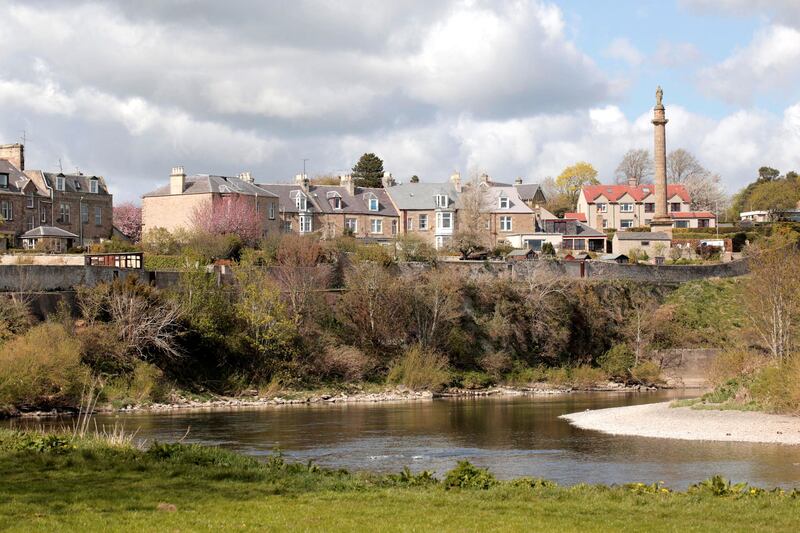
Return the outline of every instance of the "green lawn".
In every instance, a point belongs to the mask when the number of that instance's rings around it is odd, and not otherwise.
[[[587,486],[559,487],[530,482],[495,483],[490,489],[446,489],[443,482],[430,482],[417,477],[357,475],[323,470],[307,465],[292,465],[275,458],[266,464],[215,449],[192,446],[163,446],[144,452],[126,448],[111,448],[100,442],[51,440],[0,431],[0,529],[11,531],[349,531],[598,531],[621,530],[658,531],[796,531],[800,509],[800,499],[790,494],[767,493],[754,496],[747,488],[725,496],[716,496],[708,489],[685,493],[666,493],[645,488]],[[160,502],[175,505],[175,511],[156,510]]]

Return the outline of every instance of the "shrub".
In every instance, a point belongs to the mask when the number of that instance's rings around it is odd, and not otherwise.
[[[720,386],[730,380],[737,377],[750,377],[767,364],[767,359],[762,355],[746,349],[741,349],[733,348],[733,349],[721,351],[712,361],[709,365],[707,371],[707,376],[710,383],[715,387]]]
[[[185,258],[179,255],[164,255],[144,254],[144,268],[148,271],[180,271],[186,267],[186,262]]]
[[[460,378],[461,387],[470,390],[483,389],[488,387],[493,384],[493,379],[487,373],[472,371],[466,371]]]
[[[413,234],[408,234],[398,239],[398,260],[406,262],[415,262],[436,263],[439,254],[435,248],[420,236]]]
[[[116,405],[140,405],[144,403],[164,401],[168,396],[169,388],[161,370],[150,364],[143,362],[137,362],[132,372],[128,375],[118,377],[108,382],[103,390],[104,397]]]
[[[493,379],[498,379],[506,372],[511,369],[513,361],[510,355],[503,351],[495,351],[483,356],[480,360],[480,365]]]
[[[390,368],[387,378],[388,383],[400,384],[415,390],[424,389],[437,390],[450,381],[450,375],[447,358],[441,354],[423,349],[418,344],[408,349]]]
[[[498,483],[495,477],[486,469],[476,467],[466,460],[463,460],[458,462],[456,467],[447,472],[444,482],[446,488],[478,489],[483,490],[490,488]]]
[[[652,385],[661,382],[661,370],[659,365],[652,361],[644,361],[630,369],[630,373],[633,380],[641,384]]]
[[[363,244],[365,245],[360,245],[356,248],[355,257],[356,260],[362,262],[373,262],[383,266],[388,266],[393,263],[393,259],[387,247],[379,244]]]
[[[541,252],[543,255],[554,256],[555,256],[556,252],[554,247],[552,243],[548,242],[544,242],[542,246]]]
[[[749,387],[749,391],[753,400],[774,412],[795,414],[800,412],[800,359],[795,356],[777,365],[762,368],[755,376]]]
[[[330,346],[326,348],[321,359],[321,371],[324,375],[339,377],[348,381],[360,381],[376,367],[376,361],[372,358],[365,354],[360,350],[352,346],[341,345],[343,346]]]
[[[547,371],[543,366],[532,367],[528,367],[521,364],[517,363],[511,372],[507,377],[507,379],[511,384],[520,386],[540,382],[546,381],[547,375]]]
[[[499,243],[491,250],[490,255],[497,258],[504,258],[509,253],[514,250],[514,247],[510,244],[506,242],[501,242],[503,243]]]
[[[26,333],[7,342],[0,350],[0,403],[6,403],[25,408],[33,407],[42,408],[73,407],[79,403],[82,389],[88,378],[88,371],[81,363],[81,344],[63,325],[53,323],[45,323],[32,328]]]
[[[571,369],[569,380],[572,386],[578,388],[588,388],[593,387],[607,380],[607,376],[603,370],[586,365],[582,365]]]
[[[635,360],[635,356],[630,347],[626,344],[617,344],[600,357],[598,360],[600,367],[609,377],[622,380],[627,380],[629,376],[629,370],[634,366]]]
[[[31,326],[32,320],[29,310],[28,305],[24,302],[12,297],[0,297],[0,343],[24,332]]]

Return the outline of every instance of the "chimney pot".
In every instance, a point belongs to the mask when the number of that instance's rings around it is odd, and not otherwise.
[[[186,175],[183,166],[176,166],[172,168],[170,178],[170,194],[175,195],[184,193],[185,187]]]
[[[515,180],[515,184],[517,185],[521,185],[523,182],[523,178],[521,177],[517,177]]]

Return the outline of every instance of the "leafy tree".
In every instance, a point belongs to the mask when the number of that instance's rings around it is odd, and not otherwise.
[[[230,234],[237,235],[245,244],[254,245],[262,236],[262,222],[251,198],[240,195],[226,197],[217,202],[209,202],[196,207],[192,214],[191,221],[196,230],[209,235],[223,235]]]
[[[616,170],[617,183],[628,183],[632,182],[637,185],[650,182],[653,174],[653,161],[649,151],[645,149],[630,149],[624,156]]]
[[[413,183],[418,183],[420,180],[418,176],[417,175],[413,175],[412,177],[411,175],[410,182]]]
[[[130,202],[127,202],[113,207],[113,225],[128,238],[134,243],[138,243],[141,239],[142,212],[141,207],[137,206]]]
[[[560,193],[566,196],[572,209],[576,204],[582,187],[589,185],[600,184],[596,177],[598,173],[592,165],[586,162],[579,162],[564,169],[560,175],[556,178],[555,183]]]
[[[780,171],[776,169],[767,166],[759,167],[758,173],[759,175],[758,180],[759,182],[766,181],[771,181],[776,179],[780,176]]]
[[[361,187],[382,187],[382,178],[384,173],[383,160],[373,153],[364,153],[357,163],[352,169],[355,185]]]

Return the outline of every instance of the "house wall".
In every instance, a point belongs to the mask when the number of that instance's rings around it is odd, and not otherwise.
[[[356,219],[356,228],[355,237],[360,238],[374,238],[385,239],[394,238],[401,234],[399,224],[399,217],[374,214],[327,213],[321,216],[321,224],[323,224],[323,235],[327,238],[333,238],[344,234],[345,222],[346,219]],[[372,219],[378,219],[382,221],[382,231],[378,233],[372,233]],[[397,233],[392,233],[392,222],[397,222]]]
[[[113,200],[111,195],[84,193],[75,193],[60,191],[55,191],[54,198],[51,208],[51,225],[71,232],[78,236],[82,235],[85,242],[94,242],[111,238],[113,223]],[[69,222],[60,219],[60,204],[68,204],[70,213]],[[81,204],[88,206],[88,222],[81,222],[80,208]],[[101,211],[101,224],[95,224],[95,207],[99,207]]]
[[[610,202],[603,196],[598,197],[594,202],[588,203],[582,193],[576,205],[577,212],[587,215],[587,224],[596,229],[600,230],[605,229],[598,223],[598,214],[597,203],[606,203],[608,212],[600,214],[607,224],[606,228],[622,229],[622,220],[631,220],[634,227],[648,226],[655,214],[645,212],[645,204],[655,202],[655,195],[651,194],[640,202],[636,202],[631,196],[627,194],[614,203]],[[674,196],[668,200],[668,204],[675,203],[681,203],[680,212],[690,212],[690,204],[685,202],[678,196]],[[633,203],[633,212],[623,213],[619,205],[623,203]],[[698,220],[694,219],[695,225],[696,228]]]
[[[492,212],[489,217],[490,227],[490,232],[493,243],[499,243],[507,240],[515,234],[534,232],[535,226],[533,213],[514,213]],[[500,220],[504,216],[510,216],[512,220],[512,227],[510,231],[501,231]]]
[[[655,240],[647,241],[641,241],[637,240],[633,241],[627,240],[621,240],[615,237],[612,241],[613,254],[622,254],[629,255],[630,250],[637,249],[646,252],[650,257],[654,257],[657,255],[655,246],[659,243],[663,243],[665,247],[664,254],[667,255],[670,247],[670,241],[659,241]],[[649,242],[649,245],[643,245],[642,242]]]
[[[178,229],[190,227],[192,217],[196,209],[211,202],[212,193],[191,194],[144,197],[142,203],[142,234],[153,228],[160,227],[172,232]]]
[[[404,210],[400,212],[400,218],[399,225],[401,234],[412,234],[423,238],[430,245],[435,245],[436,225],[436,210]],[[419,215],[427,215],[428,219],[428,226],[426,230],[419,230]],[[412,230],[408,231],[408,220],[410,217],[413,221],[413,226]],[[453,218],[455,223],[457,218],[454,212]]]

